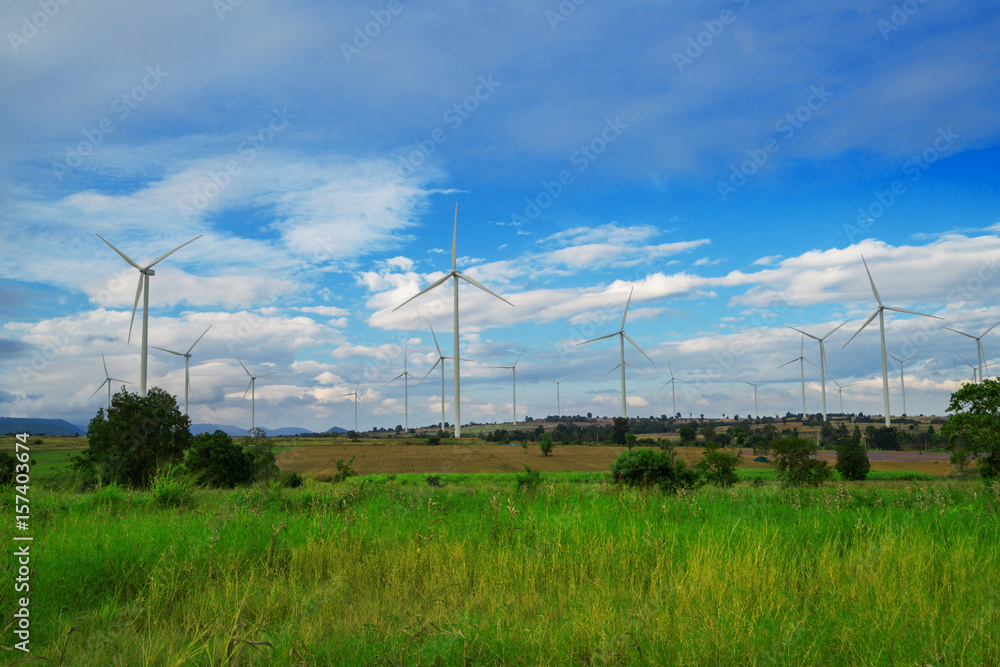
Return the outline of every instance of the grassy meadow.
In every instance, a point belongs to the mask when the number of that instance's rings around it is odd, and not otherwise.
[[[610,486],[593,473],[545,473],[537,488],[518,488],[515,475],[438,475],[439,487],[429,486],[425,475],[369,476],[334,485],[310,480],[299,490],[262,486],[225,491],[195,489],[178,482],[140,493],[113,486],[86,493],[33,487],[32,656],[67,665],[592,665],[614,664],[659,665],[983,665],[1000,664],[1000,491],[979,482],[888,478],[860,483],[828,483],[817,489],[784,489],[763,470],[740,472],[747,481],[725,491],[711,486],[677,496]],[[6,625],[12,608],[10,585],[0,592]],[[0,501],[7,517],[14,513],[9,489]],[[13,527],[4,520],[0,533],[9,546]],[[5,572],[15,567],[10,548],[5,550]],[[0,643],[10,646],[9,626]]]

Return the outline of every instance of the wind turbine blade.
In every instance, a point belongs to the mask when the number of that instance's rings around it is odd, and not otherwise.
[[[946,329],[967,337],[972,339],[976,339],[973,335],[953,329],[953,328],[942,326],[942,328]]]
[[[758,384],[763,381],[764,378],[768,375],[770,371],[768,371],[762,376],[761,377],[755,384]]]
[[[809,363],[812,365],[817,368],[819,368],[816,364],[807,359],[806,360],[803,356],[803,361],[807,362],[805,363]]]
[[[106,364],[106,360],[103,351],[102,352],[102,364],[103,362],[106,377],[110,376],[109,375]]]
[[[662,391],[665,387],[673,382],[674,382],[674,378],[670,378],[672,379],[663,384],[659,390],[657,391]]]
[[[250,389],[254,382],[254,378],[251,378],[251,380],[248,384],[241,401],[244,400],[248,392],[249,394]]]
[[[618,336],[621,332],[617,332],[610,334],[606,335],[593,339],[581,342],[577,344],[577,346],[613,337],[614,336]]]
[[[887,355],[898,362],[902,361],[899,358],[888,352],[886,352]]]
[[[872,322],[879,313],[881,309],[877,309],[869,318],[849,340],[843,345],[844,349],[868,324]]]
[[[439,358],[443,356],[437,341],[436,336],[434,332],[433,327],[428,319],[428,324],[432,333],[432,337],[435,343],[435,346],[438,352]]]
[[[820,340],[819,338],[803,331],[799,329],[786,324],[785,326],[803,335],[811,338],[815,340]]]
[[[796,358],[777,367],[779,369],[783,367],[791,364],[797,361],[799,361],[799,358]]]
[[[457,271],[457,218],[458,204],[456,201],[454,219],[452,252],[451,256],[452,260],[452,271]]]
[[[1000,325],[1000,322],[998,322],[992,326],[985,331],[981,334],[980,338],[984,337],[987,334],[994,328],[999,325]]]
[[[164,259],[178,250],[191,243],[201,237],[203,234],[196,237],[166,253],[162,255],[146,267],[144,268],[148,269]]]
[[[901,361],[901,363],[903,363],[923,353],[922,352],[922,351],[909,356]]]
[[[957,356],[961,359],[968,365],[972,368],[975,368],[975,366],[974,366],[965,359],[961,354],[957,353],[956,352]]]
[[[116,382],[120,382],[126,384],[132,384],[131,382],[116,378],[110,378],[109,376],[108,380]]]
[[[625,362],[627,366],[634,368],[643,372],[648,372],[648,369],[645,369],[637,366],[628,362]]]
[[[515,368],[516,366],[516,365],[520,359],[526,349],[526,347],[525,345],[521,352],[518,356],[514,363]]]
[[[394,312],[416,298],[442,284],[450,278],[452,274],[448,274],[433,283],[405,301],[391,311]]]
[[[126,255],[119,250],[109,242],[98,234],[96,235],[103,241],[125,260],[128,263],[135,268],[141,271],[143,269]]]
[[[601,380],[602,379],[613,372],[621,367],[621,364],[618,364],[602,376]]]
[[[367,407],[363,400],[361,399],[360,395],[356,395],[356,399],[362,406]]]
[[[460,272],[456,271],[455,275],[484,291],[501,300],[513,307],[515,305],[510,302],[486,287],[477,281]]]
[[[939,319],[944,319],[939,316],[932,315],[895,307],[883,307],[887,310],[904,313],[911,314],[919,315],[932,318]]]
[[[522,384],[522,388],[526,388],[518,373],[517,372],[516,368],[512,368],[514,376],[515,376],[518,381]]]
[[[655,362],[650,358],[646,354],[626,333],[622,332],[622,336],[626,339],[648,360],[655,365]]]
[[[835,332],[840,328],[847,324],[851,319],[851,317],[830,331],[820,339],[817,339],[821,341],[824,340]]]
[[[241,365],[249,377],[253,377],[247,369],[246,367],[241,360],[237,357],[236,357],[238,361]]]
[[[868,269],[866,261],[862,255],[863,262],[872,287],[873,293],[880,307],[883,305],[881,301],[874,282],[869,269]]]
[[[277,374],[277,372],[272,372],[264,374],[256,376],[255,375],[255,379],[272,375]]]
[[[400,374],[391,380],[385,383],[383,386],[386,386],[404,376],[404,374]]]
[[[671,378],[672,380],[674,376],[673,375],[672,368],[668,358],[668,368]]]
[[[139,299],[143,286],[143,282],[146,276],[140,271],[139,279],[132,312],[128,337],[127,342],[130,342],[130,338]]]
[[[88,401],[92,399],[110,380],[111,382],[111,378],[106,378],[90,397],[89,396]]]
[[[185,354],[177,352],[163,348],[155,346],[149,346],[155,349],[156,349],[169,353],[179,356],[186,356]]]
[[[211,325],[210,325],[189,348],[187,352],[187,354],[191,354],[190,353],[200,340],[201,340],[211,327]]]
[[[626,308],[624,312],[621,324],[620,329],[623,330],[630,304],[631,297],[634,291],[634,286],[630,289],[630,293],[627,301]]]
[[[560,382],[564,380],[569,376],[567,375],[565,375],[556,382]]]
[[[738,380],[739,382],[752,386],[755,384],[748,381]]]

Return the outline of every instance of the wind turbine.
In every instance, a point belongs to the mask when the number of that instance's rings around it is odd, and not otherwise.
[[[840,410],[841,414],[844,414],[842,396],[842,390],[851,386],[858,384],[857,382],[846,385],[840,385],[835,379],[831,378],[832,381],[837,385],[838,389],[838,396],[840,403]]]
[[[887,354],[900,364],[900,380],[902,400],[903,407],[902,416],[906,416],[907,414],[905,400],[905,390],[903,370],[903,363],[922,353],[918,352],[904,359],[900,359],[889,353]]]
[[[668,369],[670,373],[670,380],[661,386],[660,391],[668,385],[671,385],[672,395],[672,410],[671,417],[675,417],[677,413],[676,408],[675,385],[676,381],[687,382],[689,381],[674,377],[672,369],[668,358]]]
[[[1000,324],[1000,321],[986,330],[978,338],[970,334],[947,327],[942,327],[959,334],[975,340],[977,344],[977,350],[979,357],[979,364],[978,371],[980,384],[983,380],[985,358],[986,359],[981,340],[987,334],[994,328]]]
[[[494,367],[492,368],[507,369],[512,370],[513,407],[513,425],[516,425],[516,384],[515,380],[521,382],[523,388],[525,388],[516,370],[516,365],[526,349],[526,345],[520,353],[512,366],[506,366]]]
[[[552,378],[546,375],[545,377],[556,384],[557,392],[557,416],[561,417],[560,399],[559,388],[561,381],[565,380],[568,375],[564,376],[558,380]]]
[[[875,297],[878,304],[878,308],[849,340],[845,343],[844,348],[877,316],[879,318],[883,383],[884,407],[885,426],[890,428],[891,424],[889,405],[888,378],[884,326],[884,311],[887,310],[940,319],[940,317],[894,307],[884,306],[880,298],[866,262],[862,254],[863,262]]]
[[[246,372],[250,379],[247,388],[244,393],[242,401],[244,400],[247,392],[251,392],[251,433],[252,435],[255,428],[255,381],[259,378],[268,376],[276,373],[277,372],[272,372],[255,376],[251,374],[241,360],[237,357],[238,361]]]
[[[352,392],[348,392],[342,396],[354,396],[355,400],[355,426],[354,430],[356,434],[357,432],[358,425],[357,420],[357,406],[359,401],[364,405],[360,398],[359,391],[361,379],[359,377],[359,380],[355,390]]]
[[[126,384],[131,384],[131,382],[110,377],[108,373],[106,362],[103,351],[102,352],[102,361],[104,365],[106,379],[95,391],[88,399],[88,401],[107,384],[108,388],[108,410],[110,410],[111,400],[111,382],[116,381]]]
[[[454,373],[454,394],[460,396],[460,360],[459,340],[460,336],[459,319],[459,279],[463,280],[508,304],[513,307],[513,304],[490,290],[477,281],[457,270],[457,214],[458,206],[456,202],[453,232],[452,257],[452,269],[447,275],[436,281],[402,303],[393,310],[394,312],[414,299],[446,282],[450,278],[454,278],[453,314],[454,320],[454,350],[453,357],[455,366]],[[455,438],[461,437],[460,400],[455,400]]]
[[[140,396],[145,398],[147,383],[148,324],[149,290],[149,277],[156,274],[152,267],[176,251],[204,235],[200,235],[164,254],[146,266],[140,266],[98,234],[100,238],[129,264],[138,270],[140,274],[130,324],[128,340],[130,343],[130,338],[140,294],[143,293],[143,304],[144,308],[142,324],[140,370]]]
[[[634,290],[634,285],[630,292],[621,323],[619,331],[586,341],[577,344],[577,346],[617,336],[619,336],[620,340],[621,361],[619,365],[613,368],[609,373],[620,367],[621,371],[622,405],[622,417],[626,418],[626,393],[625,370],[626,365],[639,368],[626,362],[624,356],[624,342],[626,339],[645,357],[652,363],[654,363],[624,331],[624,326],[630,304],[631,297]]]
[[[808,362],[815,367],[815,364],[804,357],[804,339],[805,335],[803,333],[800,346],[800,356],[777,367],[780,368],[793,363],[797,361],[800,362],[801,381],[802,389],[803,409],[802,416],[804,422],[806,419],[806,403],[805,396],[804,373],[804,362]]]
[[[440,363],[441,366],[441,430],[444,431],[445,417],[445,381],[444,360],[452,358],[443,355],[436,339],[436,336],[433,330],[433,326],[428,321],[438,354],[438,358],[428,371],[426,375],[421,380],[421,384]]]
[[[956,353],[959,358],[963,360],[973,371],[972,379],[972,383],[975,384],[976,382],[976,378],[977,368],[966,360],[962,355]]]
[[[751,382],[743,380],[738,380],[741,382],[748,385],[753,386],[754,390],[755,404],[755,418],[759,418],[758,407],[758,385],[761,383],[768,373],[763,374],[756,382]]]
[[[786,326],[798,332],[819,342],[820,350],[821,389],[822,395],[823,421],[827,422],[826,394],[825,391],[825,377],[827,373],[827,368],[825,352],[824,340],[851,320],[848,319],[830,331],[822,337],[818,337],[786,324]]]
[[[186,353],[181,353],[163,348],[154,346],[152,346],[156,349],[170,353],[175,355],[184,357],[185,361],[185,415],[188,415],[188,402],[190,385],[189,374],[189,360],[191,356],[191,352],[196,345],[212,326],[210,325],[203,333],[188,349]]]
[[[408,378],[413,377],[416,379],[413,375],[408,373],[407,369],[406,348],[404,345],[404,372],[394,378],[385,384],[384,387],[400,378],[404,378],[404,421],[405,427],[408,432]]]

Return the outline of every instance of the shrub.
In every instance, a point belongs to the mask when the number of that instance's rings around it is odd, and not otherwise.
[[[299,488],[303,486],[304,481],[302,477],[298,472],[290,471],[283,471],[278,480],[280,485],[285,488]]]
[[[814,441],[793,436],[785,436],[772,441],[771,448],[777,461],[778,476],[785,486],[797,486],[808,484],[817,486],[832,476],[832,471],[825,461],[814,460],[810,457],[817,452],[817,447]]]
[[[346,464],[342,459],[338,459],[335,464],[338,471],[330,480],[334,483],[338,483],[346,480],[348,477],[357,475],[356,471],[351,468],[351,464],[355,457],[353,456]]]
[[[193,495],[190,485],[177,468],[170,466],[162,470],[154,479],[152,483],[152,493],[155,504],[162,508],[175,508],[183,506],[188,507],[193,506]]]
[[[694,444],[697,438],[697,432],[692,426],[684,426],[679,428],[678,432],[682,446],[689,446]]]
[[[611,465],[612,479],[616,482],[622,482],[629,485],[654,484],[658,486],[664,491],[675,491],[681,488],[695,488],[703,483],[697,469],[687,467],[684,461],[676,459],[672,451],[657,450],[646,448],[623,451]]]
[[[740,455],[731,451],[714,447],[710,447],[705,450],[703,458],[694,465],[705,477],[706,481],[722,487],[727,487],[737,483],[739,479],[736,469],[742,459]]]
[[[436,475],[428,475],[426,478],[427,485],[433,487],[440,488],[442,485],[440,481],[440,477]]]
[[[517,477],[517,481],[519,489],[533,492],[537,486],[541,484],[542,480],[541,473],[538,469],[533,470],[527,465],[525,465],[525,474],[519,474]]]
[[[6,452],[0,452],[0,486],[3,486],[11,482],[15,479],[15,473],[16,459],[10,454]]]
[[[864,448],[852,438],[848,437],[839,439],[836,445],[837,459],[835,467],[845,481],[860,481],[866,478],[870,470],[870,462]]]
[[[216,430],[213,434],[204,433],[194,437],[191,448],[185,453],[184,463],[186,470],[196,477],[200,483],[213,487],[232,488],[238,485],[250,484],[255,480],[256,473],[253,453],[234,442],[230,436],[221,430]]]
[[[539,446],[541,451],[544,456],[549,456],[552,452],[554,447],[553,440],[550,434],[546,433],[542,435]]]

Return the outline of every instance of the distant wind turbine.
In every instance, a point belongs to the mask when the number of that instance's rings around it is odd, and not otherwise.
[[[568,375],[564,376],[558,380],[552,378],[546,375],[545,377],[556,384],[557,392],[557,416],[561,417],[560,397],[559,388],[560,383],[568,377]]]
[[[825,380],[828,370],[826,361],[824,341],[827,338],[851,320],[847,320],[831,330],[825,335],[821,337],[815,336],[790,325],[785,326],[798,332],[819,342],[820,352],[820,362],[823,422],[827,422],[827,414],[825,384]]]
[[[251,435],[255,428],[255,381],[260,378],[275,374],[277,372],[272,372],[255,376],[251,374],[241,360],[237,357],[238,361],[246,372],[250,379],[247,388],[244,393],[242,400],[245,400],[246,392],[251,392]]]
[[[906,416],[907,415],[905,399],[905,389],[903,369],[903,363],[921,354],[921,352],[919,352],[904,359],[900,359],[889,353],[887,354],[900,364],[900,379],[902,402],[903,407],[902,416]]]
[[[156,349],[176,355],[184,357],[185,361],[185,415],[188,415],[188,405],[190,384],[189,373],[189,360],[193,349],[201,339],[208,331],[211,327],[210,325],[188,349],[186,353],[182,353],[159,347],[153,346]]]
[[[408,432],[408,379],[411,377],[418,379],[407,371],[406,350],[407,349],[404,345],[404,372],[383,385],[386,386],[401,378],[404,378],[404,424]],[[417,381],[422,383],[422,379]]]
[[[987,329],[978,337],[972,335],[949,327],[942,327],[946,329],[975,340],[977,344],[977,349],[979,360],[978,372],[979,374],[979,382],[982,383],[984,376],[984,367],[986,360],[986,355],[985,355],[981,340],[987,334],[997,326],[1000,325],[1000,321]]]
[[[445,374],[444,363],[446,359],[453,358],[443,355],[436,339],[436,336],[433,330],[433,326],[428,321],[438,354],[438,358],[428,371],[426,375],[421,380],[421,384],[440,363],[441,368],[441,430],[443,431],[445,427]]]
[[[359,391],[361,379],[359,377],[359,380],[355,390],[352,392],[348,392],[342,396],[354,396],[355,410],[355,421],[354,430],[357,434],[358,427],[357,414],[357,406],[359,401],[363,406],[364,404],[360,398]]]
[[[130,324],[128,340],[130,343],[130,338],[140,294],[142,292],[144,309],[142,324],[140,370],[140,396],[145,398],[147,386],[148,323],[149,293],[149,277],[155,275],[152,267],[181,248],[193,242],[204,235],[200,235],[164,254],[146,266],[140,266],[98,234],[100,238],[129,264],[138,270],[140,274]]]
[[[677,381],[683,382],[687,382],[689,381],[678,378],[673,375],[672,368],[668,358],[668,368],[670,375],[670,380],[665,383],[661,386],[660,391],[668,385],[671,385],[672,399],[672,410],[671,417],[677,416],[676,405],[675,386]]]
[[[977,368],[969,362],[960,354],[956,353],[959,358],[963,360],[972,370],[973,374],[972,375],[972,382],[974,385],[977,381]]]
[[[110,377],[107,367],[103,351],[102,352],[102,360],[104,367],[106,378],[102,383],[88,399],[89,402],[107,383],[108,391],[108,410],[110,410],[111,402],[111,383],[114,381],[121,382],[124,384],[131,384],[131,382]]]
[[[516,425],[516,382],[521,382],[523,389],[524,386],[516,370],[516,366],[526,348],[526,345],[520,353],[512,366],[496,366],[492,368],[504,369],[508,369],[512,370],[513,409],[513,425]]]
[[[777,368],[780,368],[798,361],[800,365],[802,392],[803,409],[802,413],[803,422],[806,418],[806,404],[805,395],[804,372],[804,362],[809,363],[815,367],[815,364],[804,357],[804,339],[805,335],[803,333],[800,346],[800,356],[781,365]]]
[[[617,336],[620,338],[620,348],[621,360],[619,365],[609,371],[609,373],[621,367],[622,418],[626,418],[626,392],[625,369],[625,365],[640,368],[625,362],[624,351],[624,342],[626,339],[645,357],[652,363],[654,363],[624,331],[624,327],[634,286],[630,292],[621,323],[619,331],[586,341],[577,344],[578,346]]]
[[[876,300],[878,304],[878,308],[849,340],[845,343],[844,348],[877,316],[879,319],[880,331],[883,384],[884,410],[885,426],[890,427],[891,423],[889,403],[888,376],[885,341],[884,322],[884,311],[887,310],[940,319],[940,317],[894,307],[884,306],[880,298],[866,262],[862,254],[863,262]]]
[[[739,381],[743,383],[751,386],[754,388],[755,408],[755,418],[759,418],[758,405],[758,386],[764,379],[768,373],[763,374],[756,382],[751,382],[743,380]]]
[[[835,379],[831,378],[832,381],[837,385],[838,389],[838,396],[840,403],[840,412],[843,416],[844,413],[842,397],[842,390],[849,387],[854,386],[857,382],[846,385],[840,385]]]
[[[458,206],[456,202],[453,232],[452,257],[452,269],[447,275],[433,283],[405,301],[393,310],[394,312],[414,299],[446,282],[449,278],[454,278],[453,315],[454,319],[454,347],[453,358],[455,367],[454,372],[454,394],[460,396],[460,358],[459,341],[460,337],[459,318],[459,279],[463,280],[513,307],[513,304],[484,286],[477,281],[457,270],[457,216]],[[461,437],[460,400],[455,400],[455,438]]]

